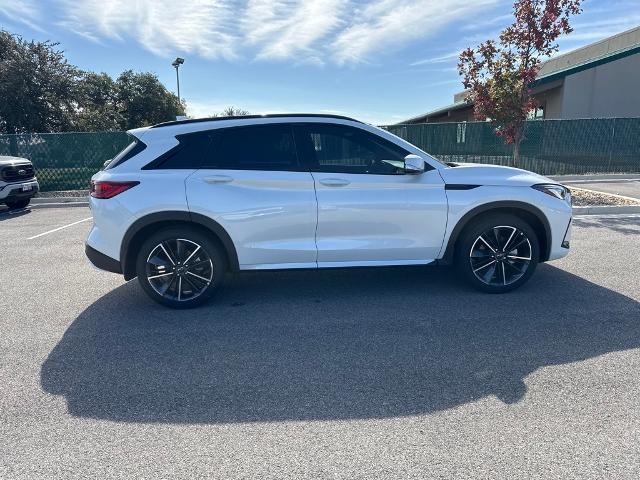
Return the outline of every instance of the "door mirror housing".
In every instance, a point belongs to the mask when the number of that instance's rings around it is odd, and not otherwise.
[[[405,173],[410,174],[422,174],[425,170],[425,162],[423,158],[414,154],[410,154],[405,157]]]

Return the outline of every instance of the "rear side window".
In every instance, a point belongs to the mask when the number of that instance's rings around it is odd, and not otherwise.
[[[207,158],[201,168],[250,170],[268,170],[275,171],[300,170],[291,126],[284,124],[269,125],[251,126],[218,130],[215,135],[213,154]]]
[[[126,146],[122,151],[115,156],[112,160],[105,162],[104,171],[115,167],[123,163],[136,155],[145,149],[146,145],[135,137],[133,137],[133,141]]]

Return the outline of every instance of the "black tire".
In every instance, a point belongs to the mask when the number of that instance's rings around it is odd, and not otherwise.
[[[539,241],[533,228],[526,222],[517,216],[506,214],[487,214],[474,221],[464,229],[456,245],[455,259],[456,267],[465,280],[478,290],[490,293],[504,293],[520,287],[532,276],[539,261]]]
[[[25,208],[29,205],[30,201],[30,198],[25,198],[27,199],[22,199],[10,201],[6,202],[7,207],[12,210]]]
[[[183,309],[196,307],[208,301],[222,283],[227,269],[226,256],[217,241],[198,229],[188,228],[170,228],[159,231],[150,236],[141,246],[136,259],[136,272],[140,284],[149,297],[160,304],[173,308]]]

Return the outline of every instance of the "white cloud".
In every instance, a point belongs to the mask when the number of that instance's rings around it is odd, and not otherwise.
[[[206,58],[216,58],[221,57],[229,59],[234,57],[237,38],[233,28],[234,22],[234,13],[227,2],[212,0],[186,0],[179,2],[168,0],[87,0],[79,4],[74,0],[57,0],[63,11],[63,17],[60,24],[78,34],[96,40],[107,38],[121,40],[129,36],[133,37],[148,50],[159,55],[166,55],[177,51],[196,54]]]
[[[320,64],[324,62],[314,46],[316,42],[324,37],[339,26],[342,22],[340,17],[346,2],[339,0],[318,0],[314,1],[292,0],[281,0],[277,1],[263,0],[249,0],[246,11],[241,23],[241,27],[247,44],[258,47],[257,58],[262,59],[282,59],[295,58],[301,55],[300,61],[305,63]]]
[[[22,23],[38,31],[43,31],[39,25],[40,15],[40,11],[33,0],[0,0],[0,14],[13,22]]]
[[[445,63],[449,63],[459,58],[461,51],[457,50],[447,54],[435,57],[431,57],[417,61],[411,63],[410,66],[415,66],[431,64]]]
[[[512,13],[508,13],[494,17],[490,19],[485,20],[479,19],[474,19],[473,21],[469,22],[461,27],[461,30],[477,30],[481,29],[486,30],[486,27],[492,27],[499,24],[505,27],[512,23],[514,18]]]
[[[498,0],[476,0],[472,2],[465,0],[451,0],[447,2],[440,0],[377,0],[355,9],[353,15],[356,20],[339,34],[331,46],[334,59],[340,64],[367,61],[373,53],[391,50],[416,39],[434,38],[444,26],[455,21],[459,21],[487,7],[495,4]]]

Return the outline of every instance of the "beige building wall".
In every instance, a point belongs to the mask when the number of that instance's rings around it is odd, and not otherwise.
[[[640,53],[632,55],[565,77],[562,93],[561,118],[571,119],[580,118],[635,117],[640,117]]]

